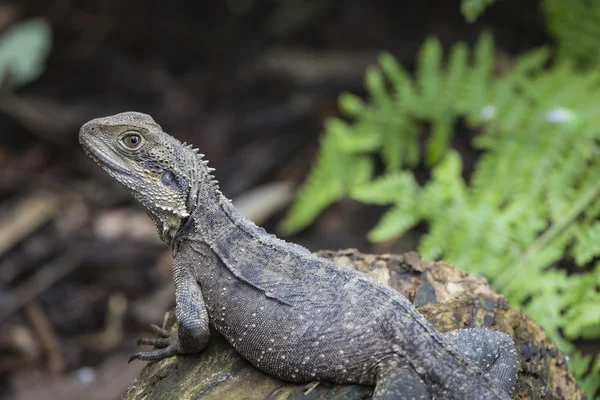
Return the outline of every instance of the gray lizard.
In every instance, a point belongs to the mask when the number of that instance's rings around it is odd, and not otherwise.
[[[435,330],[403,295],[360,272],[316,256],[301,246],[280,240],[254,224],[238,212],[221,192],[201,153],[165,133],[149,115],[135,112],[127,112],[90,121],[81,128],[79,138],[84,150],[111,176],[125,186],[154,221],[161,239],[169,246],[174,258],[173,277],[176,289],[176,310],[178,329],[172,333],[153,325],[152,329],[160,338],[140,339],[139,343],[153,345],[156,349],[135,354],[132,359],[151,361],[177,354],[202,352],[209,340],[209,325],[221,333],[243,357],[265,372],[288,381],[303,382],[326,380],[341,383],[356,383],[375,386],[373,399],[509,399],[516,383],[517,367],[514,344],[507,334],[481,328],[463,329],[443,334]]]

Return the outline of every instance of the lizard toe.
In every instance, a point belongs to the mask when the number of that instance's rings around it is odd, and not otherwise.
[[[168,338],[170,337],[170,333],[169,331],[154,324],[151,324],[150,327],[151,331],[159,336],[163,338]]]
[[[170,342],[168,338],[164,338],[163,337],[159,338],[142,338],[138,339],[137,343],[138,347],[140,345],[149,345],[153,346],[157,348],[163,348],[169,346]]]
[[[159,336],[159,338],[149,338],[145,337],[137,340],[137,345],[146,345],[155,346],[154,350],[139,352],[130,357],[128,363],[134,360],[149,361],[155,361],[163,359],[163,358],[178,354],[182,354],[181,347],[177,333],[176,331],[172,333],[165,329],[151,323],[150,328],[152,332]]]
[[[166,347],[158,349],[154,350],[145,352],[139,352],[135,354],[129,358],[128,363],[132,362],[133,360],[150,361],[156,361],[178,353],[170,347]]]

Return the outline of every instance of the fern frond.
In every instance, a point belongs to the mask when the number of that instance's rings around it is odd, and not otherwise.
[[[583,265],[591,261],[595,257],[600,256],[600,222],[596,222],[592,224],[583,226],[578,232],[576,244],[573,248],[573,253],[575,260],[578,265]]]
[[[490,90],[493,80],[494,46],[492,37],[489,33],[485,33],[478,39],[473,52],[473,63],[466,76],[463,92],[459,95],[455,96],[455,100],[460,106],[461,112],[467,116],[467,121],[474,125],[478,121],[491,119],[481,111],[486,107],[493,109],[492,116],[496,113],[498,105],[491,102],[490,95]]]
[[[388,240],[402,235],[417,224],[424,223],[428,230],[421,238],[418,250],[427,259],[444,259],[462,268],[484,274],[511,303],[522,308],[542,325],[563,351],[577,356],[572,340],[580,338],[600,338],[600,295],[596,292],[600,281],[600,266],[567,276],[562,267],[564,263],[588,264],[600,256],[600,68],[584,72],[566,59],[551,63],[552,51],[546,47],[518,56],[511,69],[499,76],[494,72],[495,52],[491,34],[482,34],[472,51],[463,42],[452,46],[445,62],[440,42],[432,38],[425,42],[420,52],[414,78],[388,53],[381,54],[377,66],[370,67],[365,80],[369,100],[363,101],[354,96],[343,95],[339,106],[350,121],[332,120],[328,122],[319,158],[286,221],[291,230],[304,226],[323,208],[345,196],[370,204],[389,205],[390,209],[367,235],[370,241]],[[460,119],[478,132],[472,144],[481,153],[468,182],[463,176],[461,155],[448,147]],[[596,364],[579,358],[577,377],[591,387],[587,372],[600,382],[600,369],[594,370]],[[431,177],[419,186],[412,172],[405,169],[420,164],[422,157],[431,171]],[[381,176],[373,178],[371,163],[381,159],[386,167]],[[422,156],[420,147],[422,132],[430,134]]]
[[[322,210],[345,196],[353,185],[364,183],[370,179],[372,172],[372,161],[366,156],[340,152],[334,136],[327,133],[322,139],[320,153],[314,167],[300,191],[292,208],[286,219],[282,222],[280,229],[285,234],[290,234],[309,225]]]
[[[593,1],[575,1],[565,2],[561,0],[543,0],[542,6],[546,14],[549,32],[554,36],[558,44],[558,54],[563,59],[570,59],[578,61],[581,65],[590,66],[600,61],[600,43],[598,39],[600,35],[600,3]]]
[[[353,94],[349,93],[344,93],[339,96],[338,103],[341,112],[350,117],[359,118],[365,111],[366,107],[364,101],[359,97]]]
[[[385,145],[381,146],[381,156],[387,171],[391,173],[399,170],[403,166],[414,167],[418,165],[421,157],[421,150],[419,146],[419,127],[412,121],[408,118],[398,121],[386,131],[382,132],[382,141]]]
[[[351,126],[346,122],[336,118],[330,118],[325,123],[325,127],[333,142],[335,142],[341,152],[349,154],[353,153],[370,152],[379,148],[381,143],[381,136],[377,132],[362,129],[362,125]]]
[[[596,336],[600,326],[600,296],[597,295],[588,302],[581,304],[577,304],[570,309],[566,318],[569,318],[569,324],[565,325],[564,333],[565,337],[572,339],[581,338],[587,338],[580,333],[587,329],[594,328]],[[589,339],[595,338],[592,335]]]
[[[401,107],[406,107],[405,103],[415,98],[416,96],[413,80],[405,69],[390,53],[384,52],[379,57],[379,64],[391,84],[397,102],[400,102]]]
[[[375,104],[382,107],[388,107],[392,105],[392,99],[387,89],[385,79],[383,74],[379,68],[374,66],[370,66],[367,70],[365,77],[365,86],[370,95],[372,101]]]
[[[441,89],[443,84],[442,71],[442,62],[443,50],[441,44],[437,38],[431,37],[425,41],[419,53],[416,72],[416,82],[419,94],[417,98],[419,107],[411,110],[417,118],[425,119],[433,115],[439,115],[443,105],[438,100],[437,96],[441,93]]]
[[[418,187],[412,174],[398,172],[385,175],[370,182],[365,183],[352,189],[350,196],[356,200],[360,201],[367,204],[376,204],[381,205],[390,204],[396,202],[412,203],[417,192]]]
[[[573,352],[571,356],[567,360],[570,372],[571,370],[575,376],[584,377],[577,382],[587,391],[585,392],[592,394],[597,393],[600,388],[600,380],[596,378],[600,375],[600,356],[593,357],[592,355],[584,355],[579,352]]]
[[[600,356],[596,355],[595,361],[591,355],[582,356],[580,353],[574,353],[574,356],[570,357],[568,361],[569,369],[573,371],[574,375],[583,377],[577,382],[584,388],[586,392],[590,394],[590,399],[596,393],[600,392],[600,379],[597,378],[600,376]]]
[[[369,240],[378,242],[390,239],[401,235],[418,223],[420,219],[412,210],[413,203],[407,202],[404,207],[398,204],[387,212],[379,221],[375,227],[368,233]]]
[[[480,16],[484,13],[485,9],[493,4],[497,0],[462,0],[461,7],[461,11],[463,15],[468,22],[473,22]]]

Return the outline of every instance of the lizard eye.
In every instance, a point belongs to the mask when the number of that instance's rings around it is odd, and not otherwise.
[[[135,132],[130,132],[132,133],[125,134],[120,140],[123,146],[125,146],[127,149],[134,150],[138,149],[142,144],[142,138],[139,134]]]

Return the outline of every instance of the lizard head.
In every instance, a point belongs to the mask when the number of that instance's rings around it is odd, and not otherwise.
[[[80,142],[86,153],[111,176],[125,186],[153,219],[163,240],[169,239],[180,226],[185,218],[189,216],[192,207],[190,199],[196,175],[203,170],[210,171],[209,167],[197,168],[204,165],[196,151],[164,132],[160,126],[148,115],[136,112],[125,112],[115,115],[91,120],[82,126],[79,135]]]

